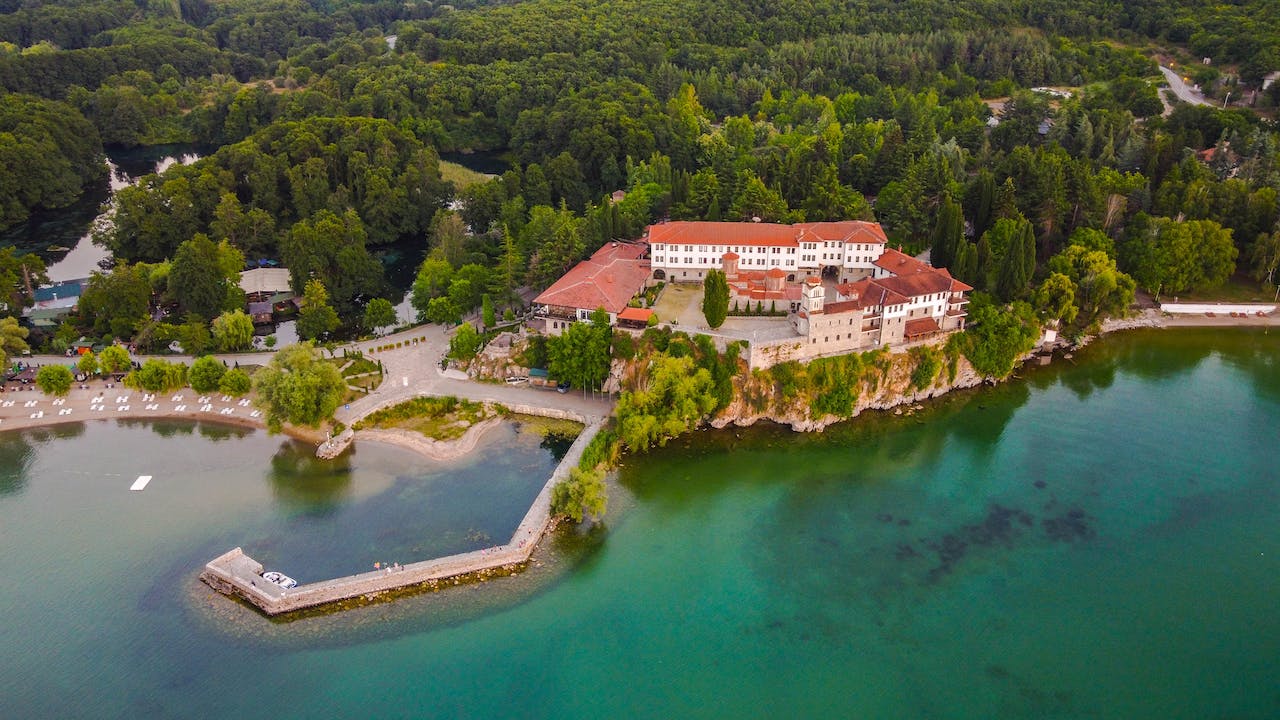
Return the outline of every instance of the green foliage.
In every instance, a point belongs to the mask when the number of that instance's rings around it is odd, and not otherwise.
[[[94,272],[82,294],[78,305],[83,321],[98,335],[109,333],[117,337],[131,337],[137,324],[147,319],[152,292],[146,266],[120,263],[108,274]]]
[[[188,382],[188,367],[182,363],[171,363],[155,358],[150,358],[145,361],[140,368],[129,373],[124,382],[127,386],[154,393],[171,391],[186,386]]]
[[[211,356],[203,356],[194,361],[189,372],[189,383],[194,390],[200,393],[208,393],[219,389],[222,379],[228,371],[223,362]]]
[[[186,320],[177,330],[178,340],[184,352],[191,355],[200,355],[211,349],[213,341],[208,322],[195,312],[187,314]]]
[[[301,343],[284,348],[276,353],[269,364],[253,375],[253,388],[257,395],[255,405],[264,413],[269,432],[279,432],[284,422],[314,427],[331,418],[345,393],[345,382],[333,364],[319,360],[311,343]]]
[[[1019,301],[1003,307],[995,305],[989,297],[981,293],[975,293],[969,308],[969,323],[964,334],[963,353],[978,373],[987,377],[1004,378],[1010,374],[1017,359],[1032,349],[1039,335],[1039,327],[1031,306],[1024,302]]]
[[[960,245],[964,241],[963,234],[964,220],[961,207],[948,196],[942,200],[931,236],[931,247],[930,262],[934,267],[953,268]]]
[[[635,341],[631,334],[623,331],[614,331],[613,336],[612,345],[614,358],[626,361],[634,358],[637,350]]]
[[[714,383],[710,373],[705,368],[695,368],[693,358],[659,356],[654,359],[651,369],[640,388],[622,394],[615,411],[618,419],[620,440],[633,452],[643,452],[656,445],[663,446],[668,440],[694,428],[715,408]]]
[[[254,331],[252,320],[243,310],[237,309],[228,312],[224,312],[212,321],[212,332],[213,340],[218,349],[223,352],[237,352],[251,348]]]
[[[461,322],[461,311],[449,297],[436,297],[429,301],[425,318],[427,321],[438,324],[448,324]]]
[[[596,521],[605,514],[607,503],[607,493],[604,481],[605,471],[600,468],[584,469],[580,467],[571,467],[568,478],[558,483],[552,488],[551,509],[554,514],[568,517],[580,524],[586,517]]]
[[[131,361],[128,352],[124,347],[117,345],[108,345],[98,354],[98,362],[102,372],[107,374],[123,372],[130,367]]]
[[[215,243],[202,233],[179,245],[174,255],[168,278],[169,291],[184,311],[196,314],[207,320],[216,317],[221,311],[238,309],[244,305],[244,294],[238,286],[239,272],[244,264],[244,255],[225,241]]]
[[[29,334],[27,328],[20,326],[16,318],[10,317],[0,318],[0,368],[7,368],[9,359],[16,355],[20,355],[29,349],[26,339]]]
[[[372,298],[365,307],[364,318],[364,327],[376,330],[394,325],[396,321],[396,315],[394,307],[390,301],[384,298]]]
[[[40,390],[47,394],[61,396],[69,393],[73,379],[72,373],[67,367],[60,365],[44,365],[37,371],[35,381]]]
[[[467,361],[475,357],[482,343],[482,337],[470,323],[462,323],[453,334],[449,344],[449,356],[458,360]]]
[[[80,356],[76,363],[76,367],[77,371],[89,377],[97,375],[100,369],[97,357],[91,351]]]
[[[729,289],[725,275],[721,270],[712,269],[707,272],[703,286],[703,292],[702,311],[709,326],[713,329],[718,329],[723,323],[728,313]]]
[[[251,389],[251,379],[247,373],[239,368],[231,368],[226,371],[220,379],[218,389],[220,393],[238,397],[247,394]]]
[[[517,359],[520,365],[531,368],[547,368],[549,359],[548,338],[542,335],[533,335],[529,337],[527,345]]]
[[[550,338],[547,342],[548,366],[549,374],[560,382],[583,388],[600,388],[608,375],[611,355],[610,346],[613,334],[607,314],[601,308],[593,312],[589,323],[579,322],[570,323],[561,335]]]
[[[482,322],[485,328],[492,328],[497,324],[495,308],[489,294],[486,293],[482,295],[481,307],[482,305]]]
[[[938,348],[930,346],[918,346],[910,349],[908,353],[913,363],[913,367],[910,378],[910,389],[915,390],[923,390],[931,386],[942,368],[943,354]]]
[[[0,317],[18,315],[24,307],[30,306],[34,299],[27,293],[28,279],[32,288],[48,284],[49,280],[46,271],[45,264],[37,254],[29,253],[20,255],[11,247],[0,249]]]
[[[1140,212],[1130,225],[1124,244],[1119,249],[1120,261],[1140,285],[1154,293],[1174,293],[1194,289],[1210,289],[1220,286],[1234,271],[1238,252],[1232,238],[1232,231],[1211,220],[1179,221],[1163,217],[1151,217]]]
[[[25,95],[0,93],[0,228],[5,228],[27,219],[33,210],[62,208],[73,203],[88,184],[102,177],[104,169],[100,159],[102,148],[98,133],[79,112],[65,104]],[[7,59],[0,56],[0,67]]]
[[[307,283],[296,325],[298,336],[304,340],[314,340],[320,338],[337,329],[340,324],[339,318],[334,308],[328,304],[329,295],[324,284],[319,279],[311,279]]]
[[[1079,307],[1078,319],[1083,327],[1104,316],[1123,316],[1134,301],[1136,284],[1132,278],[1118,270],[1114,259],[1101,250],[1092,250],[1085,246],[1073,243],[1049,261],[1049,268],[1053,273],[1037,293],[1037,307],[1059,307],[1049,317],[1057,317],[1067,323],[1072,323],[1070,306],[1065,305],[1067,291],[1059,277],[1063,276],[1070,281],[1072,301]]]

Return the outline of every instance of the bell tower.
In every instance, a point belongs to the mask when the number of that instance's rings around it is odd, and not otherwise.
[[[817,276],[810,277],[805,281],[802,293],[803,299],[803,308],[807,315],[819,314],[823,312],[823,307],[825,294],[825,290]]]

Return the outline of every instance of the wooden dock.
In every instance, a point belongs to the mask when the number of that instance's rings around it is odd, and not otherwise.
[[[498,568],[514,569],[526,563],[551,522],[551,494],[554,486],[568,475],[571,468],[577,465],[586,446],[603,427],[604,421],[597,421],[584,428],[544,485],[509,541],[505,544],[465,553],[403,565],[391,570],[378,570],[306,584],[287,590],[262,578],[263,566],[248,556],[238,547],[207,563],[200,578],[219,592],[240,597],[272,616],[358,597],[373,597],[386,592]]]

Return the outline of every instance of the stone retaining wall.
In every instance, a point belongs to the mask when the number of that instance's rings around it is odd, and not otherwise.
[[[587,445],[603,426],[603,420],[587,426],[571,446],[537,496],[522,521],[506,544],[475,551],[405,565],[391,572],[379,570],[307,584],[286,590],[262,579],[263,566],[248,556],[238,547],[209,562],[200,576],[202,580],[221,593],[240,596],[269,615],[277,615],[362,596],[371,597],[390,591],[458,576],[499,568],[513,569],[526,562],[551,522],[551,492],[557,483],[568,476],[570,469],[577,465]],[[574,413],[530,406],[510,407],[515,412],[583,421]]]

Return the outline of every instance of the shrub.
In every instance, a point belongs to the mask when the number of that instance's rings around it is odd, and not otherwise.
[[[225,372],[222,376],[219,385],[219,390],[225,394],[235,396],[240,396],[248,393],[251,388],[251,380],[246,372],[238,368],[233,368]]]
[[[914,390],[922,390],[932,385],[942,366],[942,353],[934,347],[914,347],[907,352],[915,364],[911,375],[910,388]]]
[[[191,367],[189,375],[191,388],[200,393],[206,393],[215,391],[220,387],[220,383],[227,370],[222,362],[211,356],[204,356],[196,360]]]

